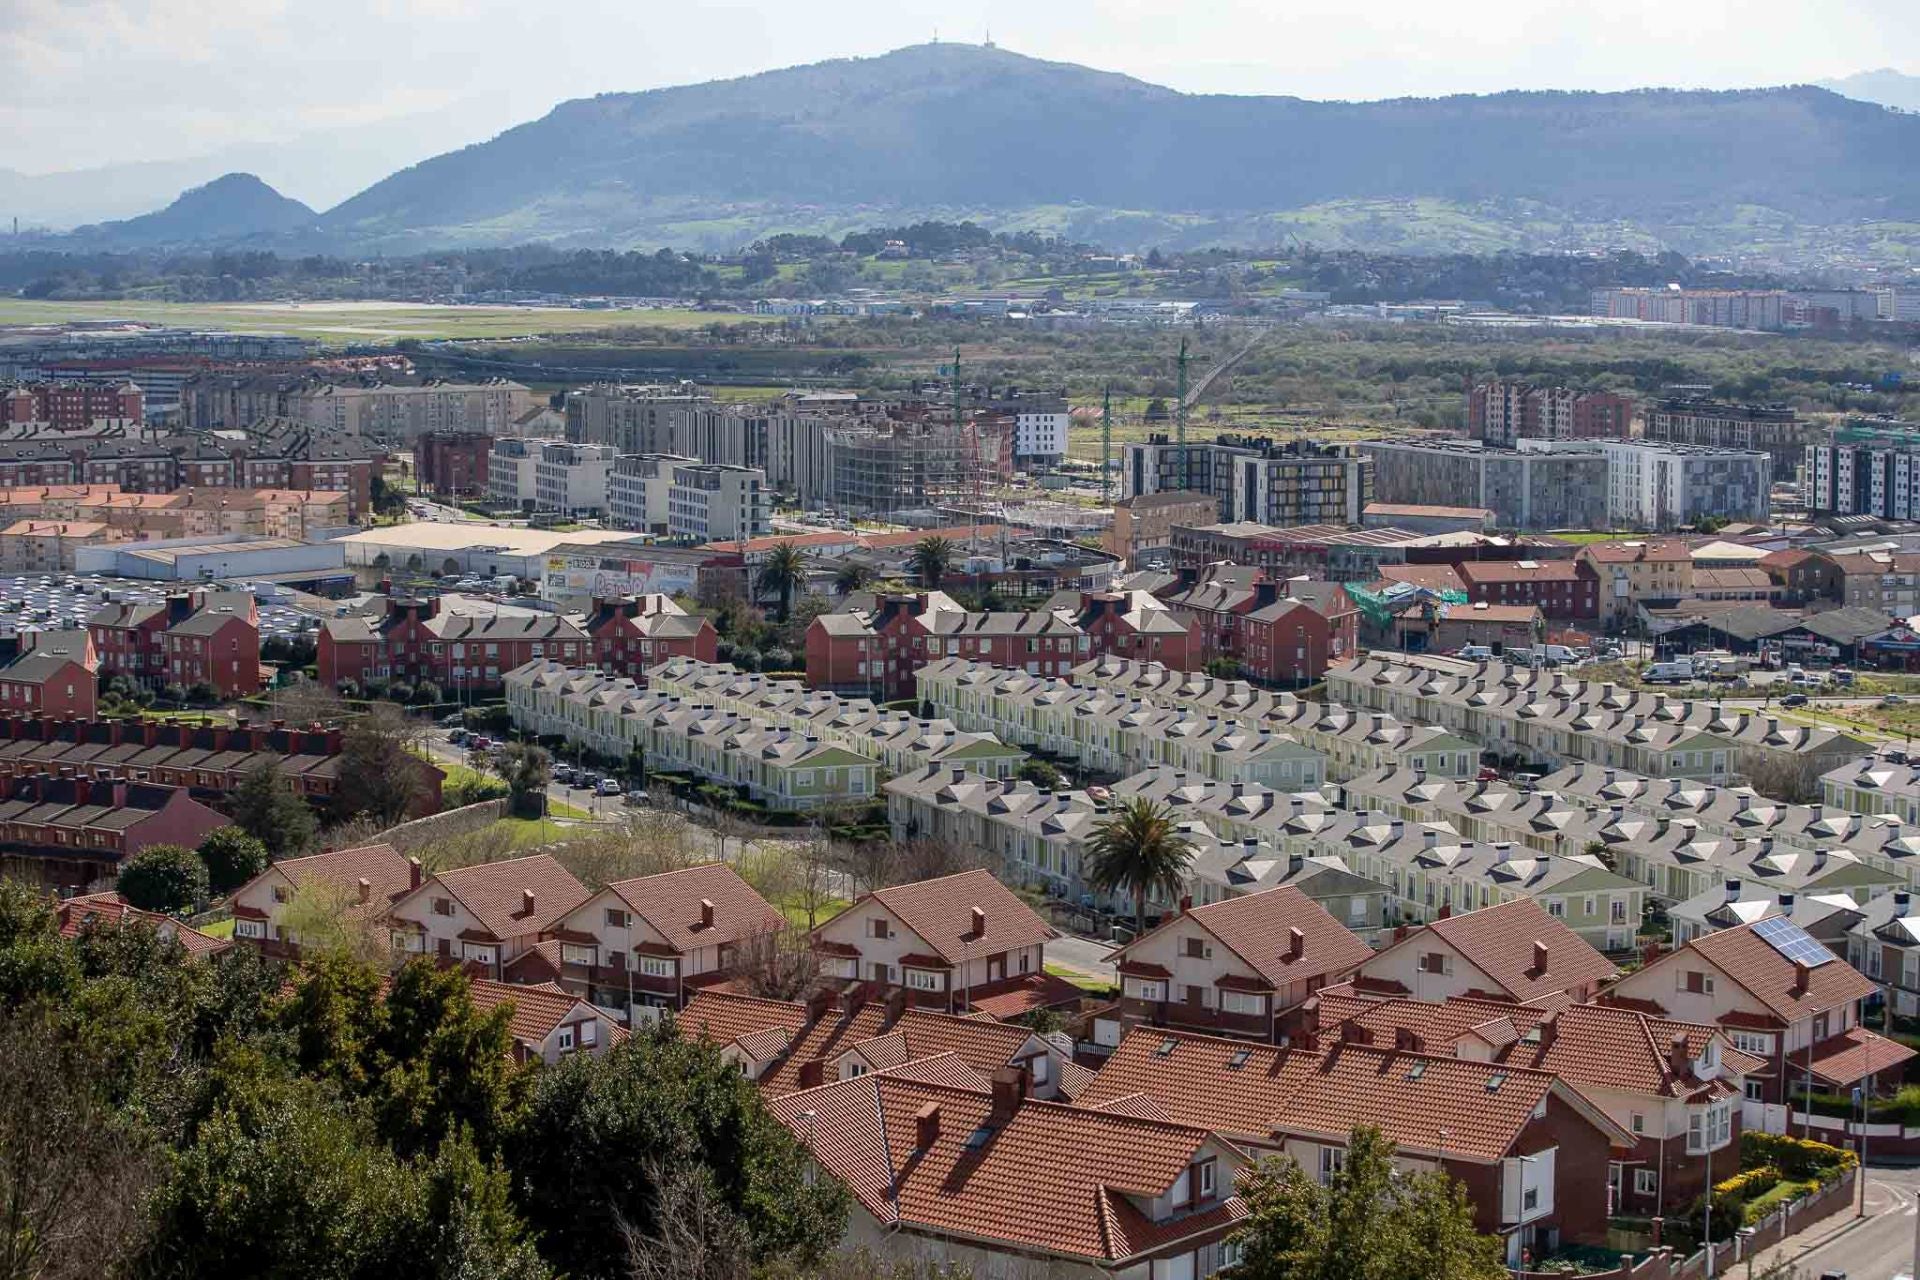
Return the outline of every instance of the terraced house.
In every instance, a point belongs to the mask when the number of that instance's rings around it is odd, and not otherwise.
[[[438,599],[416,600],[397,597],[389,601],[385,616],[370,618],[355,615],[324,620],[318,642],[318,670],[321,682],[334,687],[348,679],[362,686],[374,682],[431,680],[450,693],[501,687],[505,673],[536,659],[582,664],[592,658],[590,637],[577,626],[558,615],[476,617],[441,613]]]

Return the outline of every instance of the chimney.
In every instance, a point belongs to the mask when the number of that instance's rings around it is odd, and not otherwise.
[[[834,1005],[834,992],[829,988],[821,988],[810,995],[806,1002],[807,1022],[810,1027],[824,1018]]]
[[[710,929],[714,927],[715,913],[715,906],[712,900],[703,898],[700,902],[700,928],[705,929]]]
[[[1301,873],[1304,863],[1304,856],[1299,854],[1289,854],[1288,859],[1288,866],[1287,879],[1291,880]]]
[[[532,916],[535,911],[535,892],[531,889],[523,889],[521,911],[521,915]]]
[[[1544,975],[1548,972],[1549,950],[1548,945],[1543,941],[1535,940],[1532,945],[1532,968],[1530,972],[1536,976]]]
[[[1683,1033],[1675,1033],[1671,1038],[1669,1050],[1669,1064],[1674,1076],[1687,1076],[1691,1071],[1693,1059],[1687,1047],[1687,1036]]]
[[[420,886],[422,879],[422,865],[417,857],[408,857],[410,890],[417,890]]]
[[[925,1151],[930,1149],[939,1136],[941,1109],[938,1103],[928,1102],[915,1113],[915,1145],[918,1150]]]
[[[1447,919],[1451,917],[1452,913],[1450,902],[1443,902],[1437,914],[1437,918],[1442,919]]]
[[[362,877],[357,880],[357,899],[360,904],[366,904],[370,902],[372,889],[370,881],[367,877]]]
[[[1191,895],[1182,895],[1179,900],[1178,909],[1178,913],[1183,915],[1191,912],[1193,904]]]
[[[1778,897],[1778,905],[1782,915],[1790,916],[1795,902],[1795,895],[1791,893],[1780,893]]]
[[[1298,926],[1289,928],[1288,935],[1288,945],[1287,960],[1299,960],[1304,955],[1304,933]]]
[[[970,910],[970,936],[975,939],[983,938],[986,931],[986,914],[983,908],[976,906]],[[1183,900],[1184,904],[1190,906],[1190,900]]]
[[[1742,885],[1741,880],[1726,880],[1725,885],[1725,894],[1724,901],[1730,903],[1740,900]]]
[[[1803,994],[1809,989],[1811,970],[1808,964],[1804,961],[1794,961],[1795,976],[1792,991],[1796,994]]]
[[[1024,1066],[1010,1064],[999,1067],[992,1075],[992,1116],[995,1124],[1000,1125],[1011,1119],[1027,1096],[1029,1084],[1028,1070]]]
[[[1893,893],[1893,901],[1900,918],[1905,918],[1911,901],[1911,893],[1903,890]]]
[[[76,806],[85,805],[89,803],[92,788],[89,780],[83,776],[77,776],[74,780],[74,802]]]

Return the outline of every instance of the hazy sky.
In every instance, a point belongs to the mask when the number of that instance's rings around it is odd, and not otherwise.
[[[344,129],[389,151],[422,157],[539,115],[566,98],[724,77],[836,56],[869,55],[932,38],[978,42],[987,30],[1006,49],[1117,70],[1188,91],[1364,98],[1541,87],[1609,89],[1649,85],[1732,87],[1819,79],[1887,65],[1920,73],[1920,0],[1367,0],[1250,0],[1230,4],[1167,0],[884,0],[143,0],[0,0],[0,166],[35,172],[184,156]]]

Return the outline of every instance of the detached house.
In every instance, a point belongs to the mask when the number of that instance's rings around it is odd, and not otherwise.
[[[233,893],[229,904],[235,920],[234,938],[252,944],[269,954],[297,958],[301,940],[283,924],[287,907],[301,891],[323,894],[343,906],[348,921],[373,927],[396,901],[421,886],[421,865],[385,843],[277,861]]]
[[[506,966],[511,981],[550,981],[600,1007],[649,1013],[682,1007],[690,990],[724,980],[739,967],[762,960],[775,935],[786,928],[786,919],[725,864],[713,863],[612,883],[577,904],[553,922],[552,935]]]
[[[1297,887],[1284,886],[1195,907],[1185,902],[1180,912],[1112,954],[1122,980],[1122,998],[1117,1008],[1095,1020],[1095,1042],[1117,1046],[1123,1027],[1136,1022],[1207,1030],[1271,1041],[1276,1038],[1280,1017],[1328,985],[1345,979],[1373,954],[1370,947]]]
[[[1205,1277],[1238,1260],[1227,1239],[1247,1213],[1233,1188],[1248,1159],[1237,1147],[1203,1128],[1126,1110],[1097,1110],[1028,1099],[1021,1072],[1010,1068],[995,1075],[988,1090],[935,1083],[894,1072],[873,1073],[789,1095],[771,1104],[773,1113],[806,1146],[815,1163],[849,1187],[854,1204],[845,1244],[870,1247],[888,1260],[941,1261],[984,1275],[1009,1275],[1031,1266],[1062,1276]]]
[[[178,941],[191,959],[202,959],[225,952],[234,944],[229,940],[204,933],[168,916],[137,909],[115,890],[61,900],[57,907],[58,930],[63,938],[75,938],[85,929],[110,929],[132,925],[150,927],[161,937]]]
[[[978,870],[880,890],[864,895],[813,932],[813,946],[823,977],[849,983],[870,983],[880,988],[904,987],[913,1003],[958,1012],[1016,1013],[1077,998],[1077,990],[1043,974],[1043,945],[1059,934],[986,870]]]
[[[506,1004],[512,1008],[509,1026],[514,1043],[514,1058],[521,1062],[539,1061],[552,1066],[574,1053],[600,1054],[626,1037],[626,1032],[609,1014],[550,984],[522,985],[475,978],[468,983],[474,1007],[485,1013]]]
[[[395,901],[384,917],[395,953],[432,955],[445,964],[462,964],[483,977],[500,978],[504,968],[543,939],[557,922],[588,898],[587,890],[549,855],[538,855],[450,870],[434,874]]]
[[[1857,1086],[1871,1093],[1883,1082],[1898,1083],[1900,1069],[1915,1051],[1860,1026],[1860,1003],[1876,991],[1873,983],[1786,918],[1777,917],[1700,936],[1620,980],[1607,993],[1605,1002],[1673,1019],[1726,1027],[1737,1050],[1761,1061],[1745,1078],[1745,1124],[1777,1133],[1788,1130],[1790,1096],[1810,1088],[1844,1093]]]
[[[1582,938],[1532,900],[1523,898],[1461,915],[1444,915],[1427,925],[1406,930],[1397,940],[1362,964],[1353,982],[1354,992],[1364,995],[1405,995],[1420,1001],[1442,1001],[1458,996],[1473,996],[1525,1005],[1587,1002],[1616,971],[1616,967]]]

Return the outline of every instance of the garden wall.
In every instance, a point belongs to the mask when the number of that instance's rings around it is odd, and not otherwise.
[[[506,816],[509,802],[506,798],[497,798],[405,822],[380,834],[379,838],[404,854],[438,841],[480,830]]]

